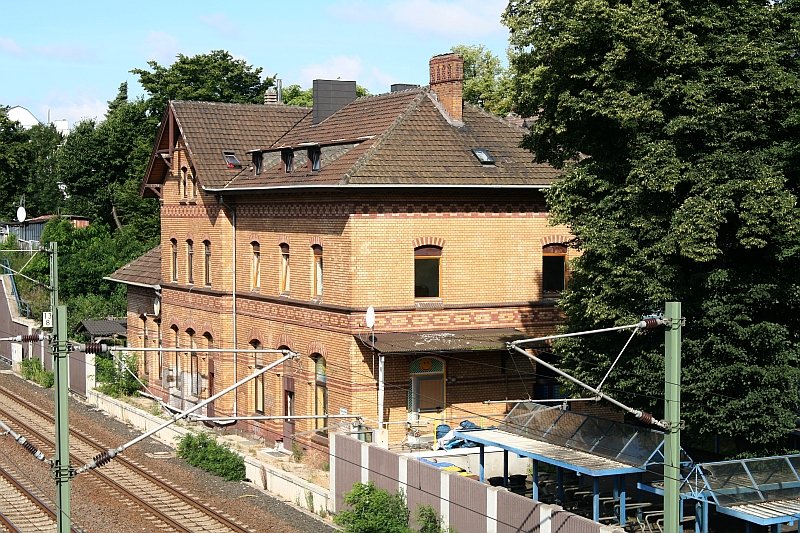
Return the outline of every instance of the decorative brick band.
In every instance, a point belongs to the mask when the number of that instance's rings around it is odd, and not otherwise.
[[[437,237],[420,237],[413,240],[413,247],[416,248],[423,246],[435,246],[443,249],[445,242],[443,238]]]
[[[290,241],[288,235],[284,234],[282,234],[278,236],[277,240],[277,244],[285,244],[289,245]]]
[[[316,245],[322,247],[323,247],[322,239],[318,236],[314,236],[310,238],[310,240],[309,245],[312,246]]]

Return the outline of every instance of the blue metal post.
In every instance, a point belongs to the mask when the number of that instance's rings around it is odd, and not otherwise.
[[[615,480],[618,484],[618,494],[617,494],[619,501],[620,517],[620,525],[623,526],[627,523],[626,506],[626,479],[625,475],[621,475]]]
[[[595,522],[599,521],[600,515],[599,477],[593,477],[593,519]]]
[[[532,460],[532,499],[539,502],[539,485],[538,464],[538,460]]]

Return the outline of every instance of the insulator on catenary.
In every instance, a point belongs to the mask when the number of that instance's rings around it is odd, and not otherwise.
[[[653,418],[652,414],[642,411],[639,417],[638,417],[640,421],[646,424],[652,424],[653,422]]]
[[[93,354],[102,353],[108,351],[108,345],[101,343],[88,343],[79,347],[84,349],[80,350],[86,353]]]
[[[39,450],[31,443],[24,437],[20,436],[18,442],[21,446],[38,460],[43,461],[45,458],[44,454]]]
[[[94,457],[92,462],[95,467],[100,467],[106,464],[111,461],[116,454],[116,450],[107,450],[98,455]]]
[[[20,341],[18,342],[37,342],[43,340],[44,340],[44,336],[40,334],[26,334],[28,335],[23,335],[19,336]]]
[[[666,321],[661,318],[646,318],[640,321],[638,325],[640,329],[653,329],[662,326],[666,326]]]

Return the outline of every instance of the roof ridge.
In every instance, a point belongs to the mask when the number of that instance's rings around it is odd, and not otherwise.
[[[418,95],[411,101],[403,112],[399,114],[393,122],[376,140],[373,144],[356,162],[344,175],[341,180],[341,184],[347,184],[350,178],[357,174],[360,169],[368,162],[383,143],[406,118],[415,110],[419,108],[420,104],[424,99],[427,93],[429,92],[427,88],[421,88]],[[397,94],[403,91],[399,91],[395,93],[386,93],[389,94]]]
[[[528,130],[521,126],[517,126],[517,125],[509,121],[505,118],[494,114],[488,111],[482,107],[468,102],[464,102],[464,105],[469,106],[487,117],[503,124],[516,131],[524,133]]]

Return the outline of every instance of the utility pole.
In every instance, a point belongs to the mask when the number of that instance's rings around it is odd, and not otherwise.
[[[680,433],[681,429],[680,410],[681,352],[681,334],[682,322],[680,302],[666,302],[664,319],[667,323],[667,329],[665,333],[665,421],[668,427],[665,434],[664,455],[664,517],[665,533],[677,533],[681,532],[680,515],[681,511],[680,490],[681,481],[680,458]]]
[[[57,533],[70,533],[71,527],[70,483],[72,475],[69,452],[68,393],[68,350],[67,327],[67,307],[59,304],[58,283],[58,251],[56,242],[51,242],[50,247],[50,273],[51,307],[53,322],[53,334],[50,341],[55,379],[55,456],[51,469],[51,473],[56,482]]]

